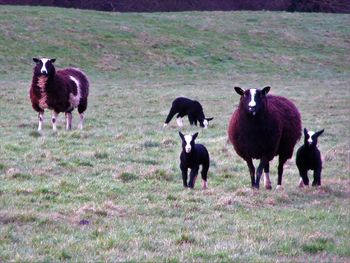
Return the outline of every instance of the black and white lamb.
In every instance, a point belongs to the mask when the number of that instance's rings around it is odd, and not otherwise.
[[[180,131],[179,134],[182,140],[182,151],[180,157],[180,168],[182,172],[182,176],[183,182],[184,187],[194,188],[195,183],[199,170],[199,166],[202,165],[202,169],[201,173],[202,179],[202,188],[205,189],[207,188],[207,175],[210,163],[209,153],[204,145],[195,143],[195,139],[198,137],[198,132],[192,135],[183,135]],[[189,182],[187,182],[188,174],[188,169],[191,169]]]
[[[179,127],[183,126],[182,118],[187,115],[190,123],[192,126],[193,124],[197,126],[197,121],[201,127],[207,128],[209,123],[213,118],[206,118],[204,114],[202,106],[198,101],[189,99],[184,97],[178,97],[172,102],[172,106],[166,119],[164,125],[165,128],[171,120],[176,113],[177,115],[177,123]]]

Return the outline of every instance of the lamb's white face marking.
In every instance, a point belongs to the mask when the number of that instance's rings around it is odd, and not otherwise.
[[[204,119],[203,124],[205,129],[206,128],[207,128],[209,123],[208,120]]]
[[[183,122],[181,117],[178,117],[176,120],[177,124],[179,127],[183,127]]]
[[[80,83],[79,80],[72,76],[70,76],[70,79],[76,84],[77,90],[77,94],[75,97],[71,92],[69,100],[72,107],[76,107],[78,106],[80,101],[81,95]]]
[[[43,73],[47,74],[48,72],[46,67],[46,63],[50,60],[46,58],[42,58],[41,60],[42,64],[41,73]]]
[[[186,153],[190,153],[191,149],[191,145],[192,137],[191,135],[186,135],[184,136],[186,144],[185,149]]]
[[[308,137],[309,135],[308,142],[310,145],[311,145],[313,141],[312,138],[312,136],[316,133],[312,131],[308,131]]]
[[[256,91],[256,89],[250,89],[250,93],[251,99],[248,105],[250,107],[255,107],[256,105],[255,97]]]

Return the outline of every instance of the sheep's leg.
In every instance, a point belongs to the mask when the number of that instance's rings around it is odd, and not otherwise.
[[[263,170],[268,164],[269,166],[269,161],[267,161],[263,158],[261,159],[256,172],[256,179],[255,186],[258,190],[259,189],[260,179],[263,172]]]
[[[246,162],[248,166],[250,174],[251,179],[251,183],[252,187],[255,187],[255,168],[253,162],[251,158],[247,159],[246,158]]]
[[[44,111],[40,112],[38,114],[38,131],[39,133],[42,129],[43,122],[44,118]]]
[[[279,157],[281,158],[279,158],[278,171],[278,180],[276,189],[278,189],[282,187],[282,181],[283,169],[284,163],[285,163],[287,159]]]
[[[78,127],[81,131],[83,129],[84,115],[83,113],[79,113],[80,119],[78,126]]]
[[[314,179],[312,185],[313,186],[321,186],[321,169],[319,168],[317,169],[315,169],[314,172]]]
[[[195,184],[196,178],[198,174],[199,168],[199,166],[195,167],[194,166],[191,170],[190,174],[189,187],[193,189]]]
[[[72,126],[72,114],[71,112],[67,112],[65,113],[66,121],[66,130],[71,130]]]
[[[202,189],[207,189],[207,175],[209,167],[209,165],[205,165],[205,166],[203,165],[201,173],[202,179]]]
[[[55,111],[53,111],[51,120],[52,122],[52,127],[54,132],[58,131],[57,130],[57,119],[58,113]]]
[[[272,189],[271,182],[269,176],[269,162],[264,168],[264,184],[266,189],[270,190]]]
[[[176,121],[178,126],[181,127],[183,127],[183,124],[182,117],[177,117]]]

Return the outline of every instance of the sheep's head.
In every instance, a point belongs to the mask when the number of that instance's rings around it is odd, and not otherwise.
[[[184,152],[189,153],[190,153],[195,144],[195,139],[197,138],[198,134],[198,132],[192,135],[183,135],[180,131],[179,133],[180,137],[182,140],[182,148]]]
[[[318,138],[324,131],[324,129],[321,130],[317,132],[309,131],[305,128],[304,129],[304,144],[311,147],[312,146],[316,146],[317,144]]]
[[[36,64],[36,66],[34,68],[34,73],[37,75],[42,75],[47,76],[55,72],[55,69],[53,63],[54,63],[56,59],[40,58],[33,58],[33,60]]]
[[[266,96],[270,89],[270,87],[268,86],[260,90],[261,89],[250,89],[244,90],[239,87],[235,87],[235,91],[241,96],[241,98],[240,102],[245,111],[249,114],[253,116],[257,115],[265,106],[266,104]]]

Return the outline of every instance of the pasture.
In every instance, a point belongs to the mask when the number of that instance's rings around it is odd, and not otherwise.
[[[54,8],[0,6],[0,261],[37,262],[68,261],[97,261],[236,262],[304,262],[350,262],[350,155],[349,151],[350,81],[350,14],[320,14],[269,12],[203,12],[131,14],[110,13]],[[251,189],[248,169],[227,141],[227,124],[240,99],[232,87],[259,88],[270,85],[272,93],[290,98],[300,110],[303,126],[313,130],[326,129],[318,141],[323,157],[322,188],[298,189],[299,177],[294,158],[296,149],[304,142],[300,140],[294,151],[294,157],[286,163],[283,179],[284,190],[275,191],[277,176],[276,160],[270,168],[273,191]],[[90,81],[90,93],[84,130],[77,130],[78,114],[73,111],[73,131],[65,131],[64,114],[58,116],[58,133],[53,133],[50,121],[51,112],[46,111],[42,135],[37,133],[37,113],[32,110],[28,94],[32,73],[32,57],[56,57],[56,67],[77,66],[84,69]],[[183,133],[200,131],[197,141],[207,147],[212,160],[208,176],[208,190],[202,191],[198,179],[194,191],[182,188],[179,160],[181,145],[175,118],[165,130],[163,124],[173,99],[181,95],[200,100],[208,117],[215,117],[207,130],[190,126],[185,118]]]

